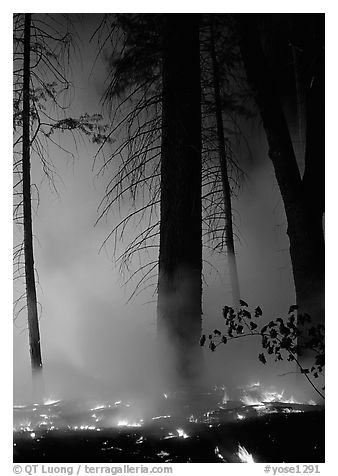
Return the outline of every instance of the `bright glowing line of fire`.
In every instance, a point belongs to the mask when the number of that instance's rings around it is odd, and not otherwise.
[[[99,405],[91,409],[91,411],[94,411],[106,408],[106,406],[104,405]]]
[[[48,399],[44,399],[44,405],[50,405],[55,404],[60,402],[62,400],[55,400],[51,398],[46,398]]]
[[[152,417],[152,420],[164,419],[171,418],[171,416],[169,415],[159,415],[161,416]]]
[[[133,422],[131,423],[126,420],[122,420],[117,423],[117,426],[122,427],[126,426],[129,427],[141,427],[142,425],[141,423]]]
[[[238,450],[237,455],[242,463],[255,463],[255,462],[251,454],[247,451],[245,447],[242,447],[239,443],[238,448]]]

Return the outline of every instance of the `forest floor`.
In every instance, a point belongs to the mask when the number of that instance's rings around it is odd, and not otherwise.
[[[270,395],[269,401],[261,402],[247,398],[242,401],[223,401],[218,390],[192,397],[181,394],[163,395],[154,415],[142,416],[134,403],[121,401],[96,404],[92,402],[68,401],[47,401],[42,405],[14,406],[14,462],[47,462],[120,463],[225,462],[258,462],[319,463],[325,460],[325,449],[324,406],[283,401],[281,395]]]

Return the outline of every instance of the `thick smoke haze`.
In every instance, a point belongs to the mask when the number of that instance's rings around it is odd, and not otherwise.
[[[76,152],[71,139],[63,135],[62,140],[65,148],[70,148],[75,154],[74,160],[55,147],[50,148],[50,154],[60,178],[56,178],[57,194],[50,187],[39,171],[39,164],[32,164],[32,176],[39,189],[39,207],[34,206],[35,263],[39,278],[38,297],[42,307],[40,323],[46,393],[55,398],[113,398],[132,394],[144,398],[150,390],[154,395],[166,385],[162,368],[171,362],[170,349],[157,349],[156,344],[156,306],[154,290],[145,293],[126,305],[133,283],[123,288],[123,280],[112,261],[113,249],[110,241],[99,254],[100,247],[118,219],[118,209],[94,227],[98,214],[97,208],[103,196],[109,174],[97,177],[98,163],[93,167],[95,147],[80,140]],[[267,321],[279,316],[284,317],[295,300],[284,212],[273,170],[267,156],[267,146],[262,129],[256,125],[249,124],[245,126],[250,136],[251,156],[243,145],[238,153],[248,174],[234,203],[235,219],[239,236],[235,243],[242,298],[252,307],[261,306]],[[206,383],[224,385],[231,389],[256,381],[278,384],[282,388],[290,388],[295,375],[278,376],[295,370],[291,364],[282,363],[263,366],[257,359],[260,348],[260,339],[249,338],[232,342],[213,353],[204,348]],[[216,328],[223,329],[222,306],[231,303],[231,296],[226,257],[205,254],[203,293],[203,331],[208,334]],[[72,66],[76,93],[72,105],[73,114],[100,112],[99,101],[103,91],[106,70],[100,59],[91,72],[95,58],[95,45],[92,45],[77,63]],[[30,399],[31,374],[25,314],[21,314],[14,328],[14,401],[20,403]],[[87,17],[78,27],[82,43],[87,41],[95,23],[95,17]],[[126,202],[123,207],[131,208]],[[217,271],[206,262],[213,264]]]

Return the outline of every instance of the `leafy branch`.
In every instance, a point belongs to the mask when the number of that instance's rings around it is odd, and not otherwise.
[[[286,360],[295,363],[308,382],[319,395],[325,400],[325,397],[321,390],[314,383],[314,379],[318,379],[325,365],[325,332],[324,325],[320,324],[310,327],[311,319],[308,314],[298,314],[296,305],[290,306],[288,316],[284,319],[279,317],[262,326],[258,323],[264,313],[259,306],[255,308],[253,313],[248,310],[248,304],[240,299],[240,309],[236,312],[233,308],[226,306],[222,310],[225,323],[226,330],[223,334],[218,328],[208,335],[209,349],[214,352],[219,345],[226,344],[231,340],[251,336],[260,337],[264,352],[258,354],[258,359],[262,364],[266,364],[268,356],[274,357],[276,362]],[[313,365],[306,369],[300,362],[299,357],[309,350],[313,356]],[[207,340],[206,335],[201,335],[200,345],[204,346]],[[305,323],[307,335],[305,339],[299,339],[305,331]]]

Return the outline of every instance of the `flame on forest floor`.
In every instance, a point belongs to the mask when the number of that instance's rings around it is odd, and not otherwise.
[[[217,445],[215,448],[215,454],[221,461],[226,462],[226,461],[221,453],[220,454],[219,448]]]
[[[182,428],[179,428],[175,431],[177,431],[179,437],[183,438],[186,439],[184,438],[189,438],[189,434],[188,436]]]
[[[246,405],[252,406],[259,405],[264,405],[264,403],[277,403],[296,404],[300,404],[301,402],[295,400],[293,396],[289,397],[289,398],[284,395],[285,391],[284,388],[281,392],[274,390],[265,390],[259,382],[252,384],[248,386],[248,393],[247,393],[239,399]],[[252,391],[256,392],[253,394],[249,393]]]
[[[241,463],[255,463],[255,462],[252,455],[247,451],[245,447],[244,447],[239,444],[238,447],[237,455],[240,460]]]
[[[224,393],[222,401],[223,404],[226,404],[229,400],[228,394],[227,393],[225,389],[224,388]]]
[[[62,400],[56,400],[51,397],[44,399],[43,402],[44,405],[53,405],[60,402]]]
[[[124,419],[125,420],[120,420],[117,424],[118,427],[141,427],[143,422],[143,420],[141,420],[138,422],[129,422],[128,420]]]

